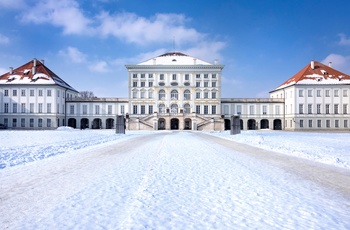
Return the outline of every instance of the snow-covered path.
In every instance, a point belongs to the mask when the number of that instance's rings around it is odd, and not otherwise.
[[[240,151],[233,149],[231,141],[221,140],[230,144],[223,144],[195,132],[157,132],[149,135],[131,137],[126,140],[113,141],[93,148],[77,150],[74,155],[54,157],[28,165],[19,166],[0,171],[1,180],[0,195],[0,224],[6,229],[253,229],[350,229],[350,200],[336,191],[305,179],[301,176],[275,166],[268,161],[247,155],[240,144]]]

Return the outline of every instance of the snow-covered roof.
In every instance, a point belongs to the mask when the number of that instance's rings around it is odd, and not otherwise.
[[[170,52],[164,54],[148,60],[140,63],[137,65],[214,65],[194,57],[178,52]]]
[[[27,63],[0,76],[0,84],[6,85],[15,84],[19,84],[42,85],[58,85],[64,88],[79,92],[72,87],[48,68],[41,62],[35,59]]]
[[[274,91],[285,88],[289,86],[296,85],[337,85],[350,84],[350,76],[332,68],[332,67],[328,66],[316,61],[312,61],[296,74],[290,78],[274,90]]]

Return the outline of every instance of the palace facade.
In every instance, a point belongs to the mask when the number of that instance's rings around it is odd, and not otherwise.
[[[350,76],[336,70],[331,67],[318,62],[312,61],[300,71],[278,87],[270,92],[270,98],[221,98],[221,79],[224,66],[215,61],[211,63],[177,52],[170,52],[135,65],[125,65],[128,72],[128,98],[79,98],[77,90],[72,87],[44,65],[44,61],[33,60],[0,76],[0,123],[11,129],[54,129],[60,126],[69,126],[74,128],[111,129],[115,128],[116,116],[121,115],[126,117],[126,130],[220,130],[230,129],[230,120],[233,115],[240,117],[241,130],[271,129],[278,130],[349,130],[349,123],[350,117],[348,113],[350,86]]]

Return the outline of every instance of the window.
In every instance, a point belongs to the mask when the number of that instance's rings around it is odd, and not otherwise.
[[[196,92],[196,99],[200,99],[200,92]]]
[[[329,128],[330,128],[330,120],[326,120],[326,127]]]
[[[212,74],[212,78],[216,78],[216,74]]]
[[[100,106],[99,105],[95,105],[95,114],[98,115],[100,114]]]
[[[38,120],[38,127],[42,127],[42,123],[43,121],[40,117]]]
[[[120,108],[121,114],[124,114],[125,112],[125,106],[123,105],[122,104]]]
[[[112,105],[108,105],[108,113],[109,115],[112,114]]]
[[[303,90],[300,89],[299,92],[299,97],[303,97]]]
[[[172,90],[171,93],[171,100],[177,100],[178,98],[178,91],[176,90]]]
[[[12,121],[12,127],[17,127],[17,119],[15,117]]]
[[[6,103],[4,105],[4,113],[8,113],[9,111],[9,105],[10,104]]]
[[[312,114],[312,104],[308,104],[308,114]]]
[[[148,75],[149,78],[153,78],[153,74],[151,73],[149,74]]]
[[[321,104],[317,104],[317,114],[321,114]]]
[[[317,96],[316,94],[317,97],[321,97],[321,90],[317,90],[316,92]]]
[[[47,103],[47,113],[51,113],[51,103]]]
[[[164,80],[164,74],[160,74],[160,80]]]
[[[145,78],[145,74],[143,72],[141,75],[141,78]]]
[[[200,82],[198,80],[196,83],[196,87],[200,87]]]
[[[330,105],[328,104],[326,104],[326,114],[329,114],[330,112],[329,107],[330,109]]]
[[[133,105],[133,114],[137,114],[138,112],[138,110],[137,105]]]
[[[344,128],[348,128],[348,120],[344,120]]]
[[[254,115],[254,106],[252,105],[249,106],[249,111],[250,115]]]
[[[137,91],[135,89],[133,92],[133,98],[137,98]]]
[[[153,91],[149,91],[148,95],[151,100],[153,97]]]
[[[83,114],[86,115],[87,113],[87,105],[83,105]]]
[[[212,87],[216,87],[216,81],[213,81],[212,83]]]
[[[240,115],[242,114],[242,105],[237,105],[237,114]],[[227,109],[227,113],[225,114],[228,114],[228,107]]]
[[[25,127],[25,118],[21,118],[21,127]]]
[[[300,122],[300,128],[303,128],[304,127],[303,120],[300,120],[299,124]]]
[[[191,99],[191,95],[190,90],[185,90],[184,93],[184,99],[186,100],[190,100]]]
[[[47,127],[51,127],[51,119],[47,119]]]
[[[21,96],[26,96],[26,90],[22,89],[21,92]]]
[[[268,106],[264,105],[262,107],[262,114],[265,115],[267,114],[267,107]]]
[[[137,87],[137,81],[133,81],[133,87]]]
[[[312,97],[312,90],[309,89],[308,92],[308,97]]]
[[[145,105],[141,105],[141,114],[145,114]]]
[[[32,117],[30,120],[30,125],[28,126],[33,127],[34,127],[34,119]]]
[[[34,96],[34,90],[32,88],[30,91],[30,96]]]
[[[21,103],[21,113],[25,113],[26,111],[26,104],[25,103]]]
[[[39,90],[38,93],[39,96],[43,96],[43,90]]]
[[[185,104],[184,107],[184,113],[189,114],[190,112],[190,105],[189,104]]]
[[[74,105],[70,105],[70,114],[73,115],[74,113]]]
[[[159,104],[159,113],[165,113],[166,112],[165,105],[163,104]]]
[[[13,90],[13,96],[17,96],[17,90]]]
[[[326,97],[330,97],[330,90],[326,90],[325,92],[326,96],[325,94]]]
[[[204,98],[207,99],[208,97],[208,92],[204,92]]]
[[[308,120],[308,127],[311,128],[312,128],[312,120]]]
[[[188,81],[189,79],[189,74],[185,74],[185,80]]]
[[[334,90],[334,97],[339,97],[339,90]]]
[[[303,114],[303,104],[299,104],[299,114]]]
[[[143,80],[141,83],[141,87],[145,87],[145,82]]]
[[[172,104],[171,107],[171,113],[175,114],[178,113],[178,108],[177,104]]]
[[[39,113],[43,113],[43,105],[44,104],[40,103],[38,105],[38,111]]]
[[[149,105],[148,110],[150,115],[151,114],[153,113],[153,105]]]
[[[200,114],[200,105],[196,105],[196,113],[199,114]]]
[[[216,114],[216,106],[214,104],[212,107],[212,114]]]
[[[280,107],[281,106],[277,105],[275,107],[275,113],[276,115],[280,115]]]
[[[208,105],[204,105],[204,114],[208,114]]]
[[[321,125],[321,120],[317,120],[317,127],[319,128],[323,127]]]
[[[215,99],[216,97],[216,92],[212,92],[212,98]]]
[[[204,83],[204,87],[208,87],[208,81],[205,81]]]
[[[47,90],[47,96],[51,96],[52,94],[51,90]]]
[[[204,78],[208,78],[208,74],[204,74]]]
[[[160,90],[159,93],[159,100],[165,100],[165,91],[164,90]]]
[[[176,74],[172,74],[172,80],[176,80]]]
[[[339,120],[335,120],[335,128],[339,128]]]
[[[196,78],[200,78],[200,74],[196,74]]]
[[[17,113],[17,103],[13,103],[13,113]]]
[[[145,92],[143,91],[141,91],[141,98],[145,98]]]
[[[9,95],[8,91],[9,92],[6,88],[6,90],[4,90],[4,96],[9,96]]]
[[[60,92],[61,91],[57,90],[57,97],[60,97]]]
[[[339,105],[338,104],[334,104],[334,114],[338,114],[339,113],[338,108],[339,110]]]
[[[153,82],[151,80],[149,83],[149,87],[153,87]]]
[[[348,90],[344,89],[343,92],[343,97],[348,97]]]
[[[30,103],[30,113],[34,113],[34,103]]]
[[[343,114],[347,114],[347,104],[343,104]]]
[[[133,74],[133,78],[137,78],[137,74]]]
[[[57,112],[59,115],[59,104],[57,104]]]

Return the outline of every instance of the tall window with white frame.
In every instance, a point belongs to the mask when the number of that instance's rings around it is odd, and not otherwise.
[[[204,114],[208,114],[208,105],[204,105]]]
[[[308,114],[312,114],[312,104],[308,104]]]
[[[199,114],[201,113],[200,106],[201,105],[196,105],[196,113]]]
[[[299,104],[299,114],[303,114],[303,104]]]
[[[153,114],[153,105],[149,105],[148,108],[148,112],[149,114]]]
[[[133,105],[133,114],[138,114],[138,112],[137,105]]]
[[[100,106],[99,105],[95,105],[95,114],[98,115],[100,114]]]
[[[211,110],[212,114],[216,114],[216,105],[212,105],[212,112]]]

